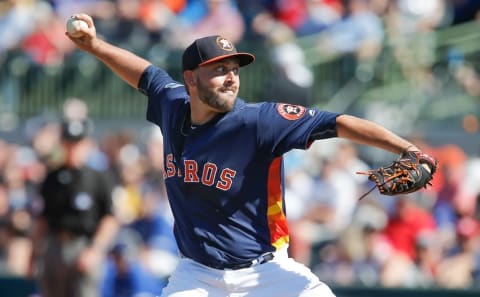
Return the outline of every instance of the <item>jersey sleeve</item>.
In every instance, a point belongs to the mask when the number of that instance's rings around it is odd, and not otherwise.
[[[259,112],[257,122],[258,136],[261,147],[270,150],[276,157],[293,149],[307,149],[314,140],[337,137],[336,126],[336,119],[340,114],[292,104],[280,103],[264,103]]]
[[[162,115],[169,110],[171,110],[168,106],[180,101],[184,103],[188,95],[185,86],[172,78],[169,74],[160,68],[153,65],[148,66],[140,78],[138,90],[148,97],[147,115],[146,116],[148,121],[155,123],[160,123],[162,120]]]

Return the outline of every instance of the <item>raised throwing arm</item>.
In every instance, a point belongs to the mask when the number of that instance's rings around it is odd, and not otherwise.
[[[88,24],[88,28],[80,28],[81,33],[79,37],[74,37],[66,31],[66,34],[75,44],[78,48],[93,55],[107,66],[123,80],[133,87],[138,89],[138,84],[141,76],[144,71],[151,63],[131,52],[113,45],[99,38],[96,33],[96,29],[93,20],[89,15],[83,14],[76,14],[71,17],[84,21]]]

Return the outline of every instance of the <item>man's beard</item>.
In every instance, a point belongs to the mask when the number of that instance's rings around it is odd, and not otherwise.
[[[233,94],[234,97],[232,101],[224,97],[232,95],[225,93],[216,92],[206,86],[199,80],[197,80],[197,84],[198,94],[201,101],[205,104],[211,107],[220,112],[227,112],[232,110],[235,103],[237,93]]]

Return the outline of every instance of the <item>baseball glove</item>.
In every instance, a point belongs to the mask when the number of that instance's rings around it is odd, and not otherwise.
[[[401,154],[397,160],[384,167],[382,167],[364,172],[357,172],[357,174],[364,174],[369,176],[369,180],[373,181],[375,184],[370,190],[359,198],[359,200],[363,198],[376,188],[378,188],[380,193],[384,195],[395,195],[411,193],[431,185],[430,181],[432,180],[434,174],[437,169],[438,163],[435,158],[419,151],[409,151]]]

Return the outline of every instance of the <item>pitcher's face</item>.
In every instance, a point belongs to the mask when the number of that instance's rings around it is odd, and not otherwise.
[[[196,82],[198,97],[202,102],[218,112],[227,112],[232,110],[235,104],[240,86],[239,69],[239,64],[236,58],[230,58],[202,66],[197,69],[195,78]]]

